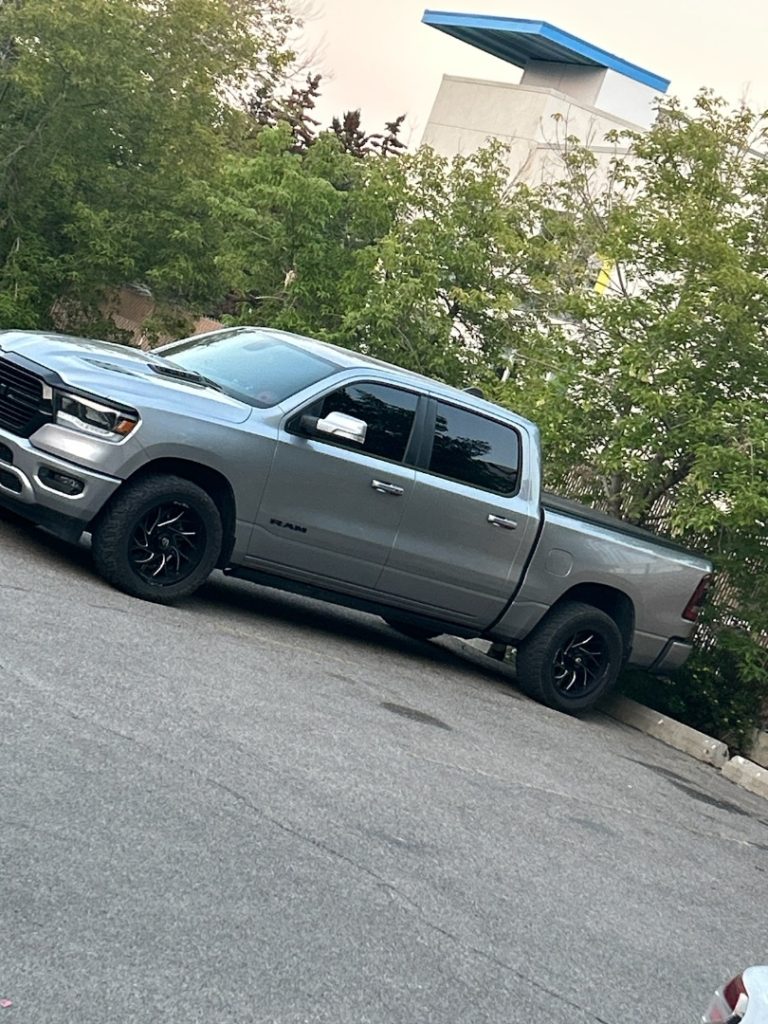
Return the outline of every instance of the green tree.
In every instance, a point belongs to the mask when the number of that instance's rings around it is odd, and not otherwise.
[[[292,123],[260,132],[252,153],[233,157],[219,215],[229,224],[227,248],[220,260],[219,273],[233,284],[229,310],[243,322],[261,322],[314,335],[344,346],[356,348],[462,386],[486,375],[503,357],[515,308],[519,305],[519,285],[504,270],[523,242],[519,221],[528,217],[528,202],[509,195],[508,173],[499,147],[450,161],[427,149],[393,157],[385,145],[366,151],[344,144],[336,131],[322,133],[310,147],[297,150]]]
[[[286,83],[278,80],[264,80],[245,99],[244,106],[251,118],[261,127],[289,126],[293,137],[292,152],[305,153],[328,129],[321,129],[321,123],[314,115],[321,92],[321,74],[309,73],[300,86],[293,82],[286,94]],[[354,156],[361,157],[374,153],[390,155],[402,152],[407,148],[399,137],[405,118],[405,114],[385,124],[385,132],[369,134],[362,128],[362,112],[358,109],[333,118],[329,127],[338,139],[343,150]]]
[[[689,673],[656,694],[674,710],[686,709],[695,722],[737,739],[757,715],[768,693],[768,585],[766,537],[768,516],[768,166],[764,158],[767,120],[744,107],[731,110],[709,93],[700,94],[692,113],[673,101],[664,106],[649,133],[628,133],[629,153],[602,165],[573,139],[566,146],[563,178],[532,193],[538,229],[529,236],[521,266],[530,285],[518,322],[513,376],[497,395],[538,421],[542,428],[550,484],[591,498],[627,521],[658,527],[711,554],[720,570],[719,592],[709,631],[719,642],[695,659]],[[611,279],[607,289],[596,287],[601,266]]]
[[[378,196],[387,214],[387,224],[376,242],[359,251],[345,283],[348,299],[336,337],[338,341],[459,386],[484,380],[502,359],[521,299],[519,284],[507,271],[524,242],[528,211],[524,198],[510,192],[502,147],[492,145],[468,157],[458,156],[449,161],[426,147],[395,160],[380,159],[369,162],[366,181],[367,203]]]
[[[83,312],[96,304],[105,288],[137,279],[149,284],[156,293],[196,299],[215,289],[216,222],[210,217],[209,194],[229,140],[239,132],[232,96],[259,80],[279,78],[286,61],[285,38],[291,21],[282,0],[56,0],[20,0],[0,5],[0,221],[0,326],[47,327],[55,302]]]
[[[226,226],[226,243],[217,255],[217,275],[227,283],[227,294],[221,308],[239,322],[257,322],[301,332],[323,334],[337,325],[344,309],[343,277],[356,250],[376,239],[376,226],[351,225],[358,204],[365,201],[362,162],[344,151],[332,133],[323,133],[308,146],[297,144],[294,123],[283,121],[259,130],[245,151],[233,152],[228,159],[223,180],[211,197],[219,223]]]

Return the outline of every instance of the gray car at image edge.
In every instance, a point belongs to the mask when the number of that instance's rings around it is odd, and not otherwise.
[[[514,645],[519,686],[549,706],[572,712],[587,710],[610,689],[625,663],[667,673],[684,663],[712,572],[710,562],[652,534],[541,491],[540,441],[534,424],[479,397],[350,351],[282,332],[249,327],[219,330],[149,351],[43,332],[0,332],[0,503],[72,541],[89,532],[95,569],[111,584],[138,598],[167,603],[192,594],[217,566],[229,575],[374,612],[403,634],[424,639],[444,633]]]

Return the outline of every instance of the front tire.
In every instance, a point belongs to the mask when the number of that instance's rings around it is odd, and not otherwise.
[[[208,577],[218,561],[223,541],[221,517],[214,501],[201,487],[184,478],[168,475],[154,475],[126,484],[113,498],[99,516],[92,530],[92,553],[96,571],[113,586],[133,596],[158,603],[169,603],[192,594]]]
[[[619,628],[609,615],[590,605],[574,601],[555,608],[518,647],[516,662],[517,677],[520,688],[535,699],[548,706],[567,713],[576,713],[589,710],[613,688],[624,660],[624,642]]]

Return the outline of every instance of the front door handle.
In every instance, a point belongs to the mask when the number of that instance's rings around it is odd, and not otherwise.
[[[492,525],[503,529],[512,530],[516,529],[518,524],[517,521],[492,514],[488,514],[487,519],[488,523]]]
[[[402,487],[389,483],[373,479],[371,482],[371,487],[380,493],[396,496],[403,496],[404,490]]]

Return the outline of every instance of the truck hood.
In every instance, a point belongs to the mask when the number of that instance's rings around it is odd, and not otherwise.
[[[15,353],[36,364],[44,371],[52,371],[66,385],[101,398],[134,405],[141,411],[142,404],[176,407],[181,414],[234,423],[244,422],[251,414],[252,407],[213,388],[178,380],[159,374],[152,366],[174,367],[174,362],[157,354],[112,343],[44,332],[0,331],[0,353]]]

